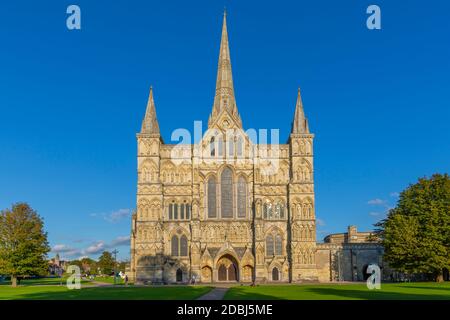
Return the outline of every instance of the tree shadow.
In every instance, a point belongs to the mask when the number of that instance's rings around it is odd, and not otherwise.
[[[349,289],[323,288],[318,287],[314,288],[308,288],[307,291],[324,296],[329,296],[330,300],[343,299],[352,299],[375,300],[450,300],[450,294],[444,295],[413,293],[390,292],[379,290],[359,290]]]
[[[240,287],[233,287],[225,296],[225,300],[450,300],[450,290],[447,288],[439,288],[439,290],[446,290],[447,294],[425,293],[392,292],[380,290],[371,290],[364,288],[358,289],[350,288],[346,286],[342,286],[338,288],[325,285],[321,286],[292,286],[286,287],[286,291],[282,293],[283,297],[278,293],[267,293],[273,288],[261,286],[260,293],[258,289],[252,290],[240,289]],[[412,287],[398,286],[399,288],[430,289],[435,289],[436,287],[430,286],[418,287]]]
[[[124,287],[105,286],[107,287],[83,287],[80,289],[69,290],[67,289],[45,290],[49,286],[39,287],[38,291],[32,291],[35,287],[27,287],[23,289],[27,290],[17,295],[4,296],[0,299],[27,300],[192,300],[196,299],[210,291],[213,287],[201,286],[178,286]],[[53,287],[53,289],[58,288],[62,287]],[[12,291],[17,288],[11,288]]]

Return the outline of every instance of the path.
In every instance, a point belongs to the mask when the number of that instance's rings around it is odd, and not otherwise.
[[[197,299],[198,300],[222,300],[224,296],[229,289],[228,287],[216,287],[204,295]]]

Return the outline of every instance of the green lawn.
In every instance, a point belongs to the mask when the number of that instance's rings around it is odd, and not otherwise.
[[[107,277],[95,277],[93,281],[98,282],[106,283],[110,284],[114,284],[114,277],[110,276],[105,276]],[[124,280],[122,278],[118,277],[116,277],[116,284],[121,284],[119,285],[125,284]]]
[[[201,286],[172,286],[150,287],[95,287],[91,286],[82,288],[78,290],[70,290],[63,286],[48,285],[42,286],[31,286],[27,285],[14,288],[3,285],[0,288],[0,300],[23,299],[56,300],[112,300],[116,299],[135,300],[159,300],[196,299],[211,290],[211,287]]]
[[[254,287],[246,286],[233,287],[225,294],[225,299],[256,300],[276,299],[293,300],[348,300],[366,299],[410,300],[422,299],[431,300],[450,300],[450,282],[440,283],[393,283],[381,284],[381,290],[369,290],[365,284],[328,284],[306,285],[262,285]]]
[[[24,279],[20,281],[20,286],[28,286],[55,285],[59,285],[61,284],[65,285],[67,280],[67,277],[60,278],[58,277],[49,277],[45,278],[42,278]],[[0,286],[10,286],[11,282],[9,280],[0,283]],[[80,280],[82,284],[89,284],[89,281],[84,280]]]

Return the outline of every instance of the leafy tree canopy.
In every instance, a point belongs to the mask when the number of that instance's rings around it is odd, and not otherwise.
[[[26,203],[17,203],[12,206],[12,208],[1,211],[0,216],[0,274],[6,274],[11,276],[13,286],[17,286],[17,278],[32,275],[45,275],[48,270],[48,264],[46,256],[50,249],[47,239],[47,234],[44,230],[44,226],[42,218]]]
[[[385,258],[394,269],[407,273],[422,273],[434,275],[437,281],[442,280],[443,269],[450,269],[450,180],[448,174],[434,174],[430,179],[422,178],[415,184],[411,185],[400,194],[397,206],[389,211],[388,216],[376,225],[378,228],[377,232],[381,236],[385,251]]]

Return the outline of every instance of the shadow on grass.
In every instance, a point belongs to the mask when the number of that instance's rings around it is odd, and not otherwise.
[[[423,286],[417,285],[415,286],[387,286],[381,290],[369,290],[362,286],[358,288],[345,286],[338,287],[322,286],[287,286],[283,288],[277,287],[263,286],[254,288],[236,287],[230,289],[226,294],[225,299],[250,300],[356,300],[450,300],[450,288],[446,286],[442,287],[436,287],[432,285],[425,285]],[[442,293],[432,292],[435,289],[442,290]],[[423,292],[427,290],[431,290],[428,292]]]
[[[43,300],[184,300],[190,300],[195,299],[209,292],[213,288],[198,286],[162,287],[96,287],[84,287],[78,290],[70,290],[60,287],[33,287],[11,288],[8,295],[8,291],[4,290],[0,292],[0,299]],[[13,292],[18,289],[22,291]]]

